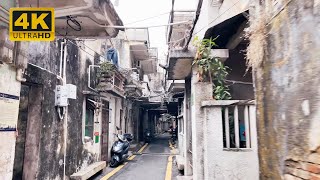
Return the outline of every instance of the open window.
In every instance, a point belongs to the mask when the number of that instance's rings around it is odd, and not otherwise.
[[[251,135],[250,126],[250,120],[251,122],[252,118],[251,116],[250,118],[249,105],[237,105],[235,106],[227,106],[222,109],[223,131],[223,144],[224,148],[231,149],[235,148],[236,149],[246,149],[251,148],[251,138],[250,133]]]
[[[85,140],[93,140],[94,122],[94,118],[95,106],[93,102],[89,99],[86,99],[85,108],[85,119],[84,134]]]

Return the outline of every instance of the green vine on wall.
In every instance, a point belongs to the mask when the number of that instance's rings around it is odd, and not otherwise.
[[[195,58],[192,65],[196,65],[197,66],[198,74],[199,81],[204,82],[211,82],[213,85],[213,97],[218,100],[222,100],[231,99],[231,95],[229,92],[229,88],[226,86],[225,81],[228,74],[228,67],[223,64],[217,57],[212,57],[211,54],[211,48],[218,45],[214,42],[218,37],[217,37],[213,39],[212,38],[208,39],[199,39],[197,36],[193,41],[193,45],[196,47],[197,51]]]

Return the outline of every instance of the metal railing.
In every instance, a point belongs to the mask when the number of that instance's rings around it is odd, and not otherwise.
[[[255,121],[254,117],[251,116],[252,112],[249,112],[253,110],[249,107],[255,105],[243,104],[241,105],[233,105],[221,107],[224,131],[223,135],[224,137],[224,148],[229,148],[227,149],[234,148],[251,148],[251,140],[250,121]]]

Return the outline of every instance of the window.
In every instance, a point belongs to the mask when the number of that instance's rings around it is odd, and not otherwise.
[[[225,107],[222,109],[223,131],[223,147],[226,148],[251,148],[250,126],[250,119],[249,106],[227,106],[229,107]]]
[[[84,130],[85,137],[91,137],[89,138],[93,139],[94,121],[94,109],[95,111],[94,105],[90,100],[86,100],[85,117],[85,132]]]

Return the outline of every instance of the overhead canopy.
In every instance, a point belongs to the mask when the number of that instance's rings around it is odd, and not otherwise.
[[[143,70],[144,74],[152,74],[156,72],[156,68],[158,56],[157,53],[157,48],[150,48],[144,43],[137,43],[130,45],[130,50],[133,55],[135,61],[138,61],[140,65],[140,68]]]
[[[132,53],[135,59],[141,61],[150,59],[149,58],[148,47],[143,43],[138,43],[140,44],[136,44],[130,45],[130,50]]]
[[[170,83],[170,85],[168,89],[169,92],[175,93],[184,92],[185,87],[185,83],[184,80],[180,80],[180,82],[178,79],[178,82],[174,82]]]
[[[179,24],[168,26],[167,31],[167,42],[170,47],[181,47],[185,45],[185,43],[186,33],[189,32],[192,27],[193,22],[191,21],[194,19],[195,11],[190,10],[192,11],[184,10],[186,11],[176,11],[172,12],[169,18],[169,22],[175,23],[185,21],[189,21],[189,23]]]
[[[168,80],[184,80],[190,74],[192,67],[192,62],[195,56],[195,52],[193,51],[187,50],[189,51],[177,50],[173,50],[169,51],[169,65],[167,69],[168,73]]]
[[[248,12],[249,11],[245,11],[247,12],[241,13],[214,26],[208,29],[205,34],[204,39],[215,38],[219,36],[215,41],[215,43],[219,46],[213,48],[217,49],[223,49],[228,48],[227,45],[232,38],[240,32],[243,32],[243,30],[247,24],[248,21],[244,14]]]
[[[123,24],[121,20],[115,10],[110,0],[19,0],[19,7],[51,7],[55,8],[55,17],[56,35],[59,36],[75,37],[82,38],[91,38],[93,37],[98,38],[115,37],[118,33],[118,29],[111,28],[107,28],[104,26],[113,25],[122,26]]]

